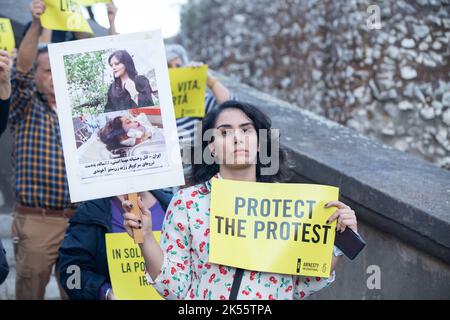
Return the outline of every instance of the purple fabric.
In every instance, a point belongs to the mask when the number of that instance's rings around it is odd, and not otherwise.
[[[152,230],[155,231],[160,231],[162,228],[163,220],[164,222],[165,213],[159,201],[157,201],[150,209],[150,211],[152,215]]]
[[[115,233],[126,232],[126,231],[123,225],[123,209],[120,200],[115,197],[111,200],[112,221],[112,233]]]
[[[126,232],[126,231],[123,225],[123,209],[121,203],[117,198],[113,198],[111,202],[112,220],[112,232],[115,233]],[[152,216],[152,230],[157,231],[161,230],[165,215],[165,213],[159,201],[156,201],[154,205],[150,209]]]
[[[123,225],[123,211],[121,203],[118,199],[114,197],[111,201],[112,226],[112,233],[117,233],[126,232],[126,231]],[[104,300],[105,298],[106,291],[111,288],[111,284],[108,282],[106,282],[100,287],[99,292],[99,300]]]
[[[100,287],[99,292],[99,300],[106,300],[106,296],[105,298],[106,292],[107,290],[112,288],[110,283],[108,282],[106,282]]]
[[[112,233],[117,233],[126,232],[126,231],[123,225],[123,209],[120,201],[115,196],[111,201],[112,227]],[[165,213],[159,201],[156,202],[150,209],[152,216],[152,227],[153,231],[157,231],[161,230],[165,215]],[[110,282],[106,282],[99,288],[99,299],[104,301],[106,292],[111,286]]]

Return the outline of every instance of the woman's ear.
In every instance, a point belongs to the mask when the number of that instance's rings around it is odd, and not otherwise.
[[[212,142],[208,144],[208,147],[210,152],[213,157],[215,156],[215,149]]]

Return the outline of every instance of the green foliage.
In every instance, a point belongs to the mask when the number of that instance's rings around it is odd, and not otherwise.
[[[107,58],[113,49],[104,50],[77,54],[64,56],[64,62],[68,85],[68,88],[72,103],[72,114],[74,117],[86,114],[97,115],[103,111],[107,101],[107,93],[111,80]]]

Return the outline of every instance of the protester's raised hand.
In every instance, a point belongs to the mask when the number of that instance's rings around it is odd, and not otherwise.
[[[128,234],[132,237],[134,236],[133,229],[139,229],[143,230],[144,237],[148,233],[152,233],[152,220],[151,213],[144,205],[138,196],[138,205],[141,212],[141,216],[137,216],[131,212],[132,206],[131,202],[128,200],[123,201],[122,205],[125,212],[124,215],[124,226]]]
[[[41,15],[44,13],[45,9],[45,3],[41,0],[32,0],[29,5],[30,11],[34,20],[36,21],[40,19]]]
[[[11,60],[7,52],[3,50],[0,50],[0,99],[4,100],[8,99],[11,93],[10,75],[11,61]]]
[[[198,68],[202,67],[204,64],[203,62],[191,61],[187,64],[187,67],[191,67]]]
[[[113,2],[112,1],[109,3],[107,3],[107,12],[108,18],[110,22],[113,21],[114,23],[117,12],[117,8]]]
[[[338,208],[328,220],[327,222],[328,224],[337,219],[336,231],[340,232],[344,231],[347,227],[351,229],[357,233],[357,221],[355,213],[350,207],[343,203],[339,201],[331,201],[324,206],[327,208],[334,207]]]
[[[207,74],[207,85],[212,89],[214,86],[218,81],[215,77],[211,75],[211,74],[208,69]],[[202,62],[190,61],[187,66],[189,67],[198,68],[203,67],[201,66],[206,65]],[[224,100],[229,100],[227,99],[226,99]]]

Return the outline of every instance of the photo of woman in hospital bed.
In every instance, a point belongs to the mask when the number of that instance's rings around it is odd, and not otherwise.
[[[123,157],[127,156],[127,148],[133,147],[147,140],[152,138],[152,135],[155,129],[142,112],[136,117],[131,115],[117,116],[111,120],[109,120],[103,128],[98,131],[98,136],[105,145],[108,150],[117,157]]]
[[[147,107],[100,114],[99,116],[91,117],[73,118],[78,152],[78,159],[79,163],[87,164],[101,161],[133,156],[137,156],[165,151],[165,142],[161,111],[160,107]]]

